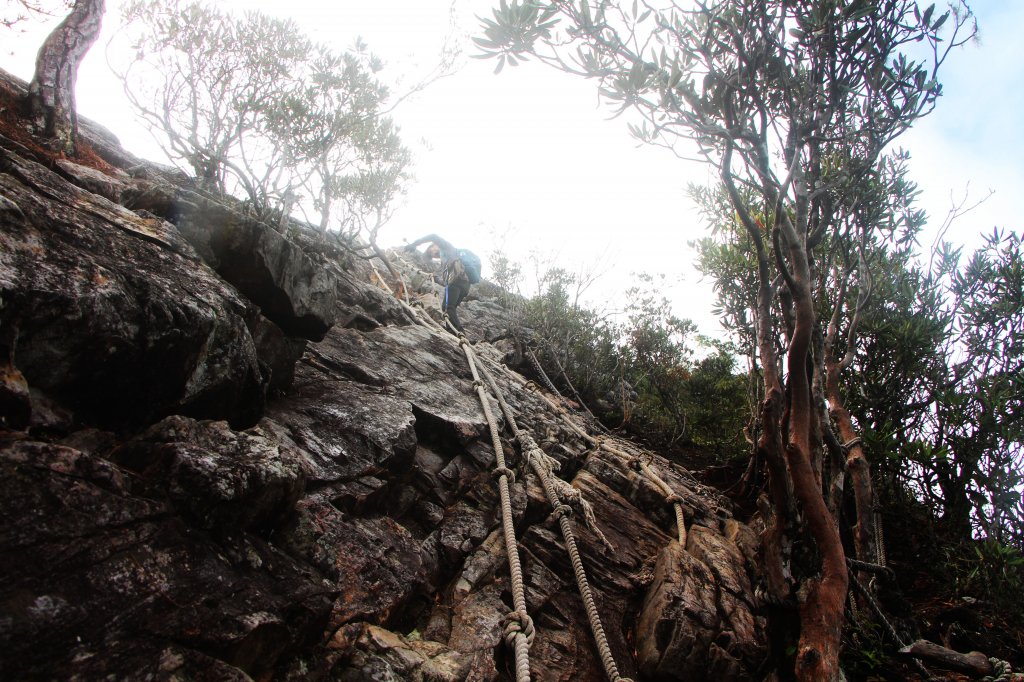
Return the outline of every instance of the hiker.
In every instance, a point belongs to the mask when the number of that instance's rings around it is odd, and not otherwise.
[[[471,284],[479,283],[481,265],[478,257],[468,250],[455,248],[451,243],[435,234],[430,234],[407,245],[404,250],[413,251],[418,245],[428,242],[432,243],[427,252],[432,257],[439,256],[442,266],[441,283],[445,285],[445,292],[442,310],[446,313],[452,324],[460,333],[466,333],[457,316],[457,307],[468,295]]]

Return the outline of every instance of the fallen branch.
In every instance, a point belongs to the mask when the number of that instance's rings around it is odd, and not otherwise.
[[[977,677],[984,677],[992,675],[994,671],[994,667],[987,656],[981,652],[975,651],[965,654],[952,650],[926,640],[918,640],[900,649],[900,653],[923,660],[949,670],[960,672]]]

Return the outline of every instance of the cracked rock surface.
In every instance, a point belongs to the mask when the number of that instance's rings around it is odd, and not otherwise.
[[[130,156],[85,121],[86,139],[111,168],[51,163],[0,137],[0,575],[0,679],[381,680],[511,680],[513,657],[503,640],[512,590],[494,470],[496,457],[472,373],[458,340],[415,314],[378,285],[365,262],[346,257],[343,248],[295,225],[282,232],[244,217],[232,200],[198,195],[180,175]],[[732,516],[730,503],[677,465],[649,452],[649,463],[683,500],[689,539],[678,545],[673,510],[627,456],[592,447],[578,432],[597,430],[553,396],[543,396],[503,363],[509,348],[489,344],[509,323],[502,306],[479,286],[460,311],[474,340],[477,362],[493,374],[517,418],[554,463],[560,483],[590,506],[590,522],[577,503],[570,523],[619,674],[638,680],[759,680],[767,649],[764,617],[755,596],[757,536]],[[535,475],[525,466],[494,398],[488,396],[508,464],[516,471],[510,501],[529,614],[537,630],[529,662],[535,680],[605,680],[558,522]],[[396,253],[396,262],[418,286],[409,300],[431,303],[433,287]]]

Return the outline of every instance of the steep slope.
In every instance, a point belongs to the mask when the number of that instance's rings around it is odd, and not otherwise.
[[[379,276],[334,244],[296,228],[283,235],[246,217],[231,200],[203,195],[170,170],[132,158],[107,135],[85,123],[84,140],[104,160],[91,168],[46,156],[7,134],[0,138],[0,418],[0,574],[0,677],[11,679],[212,679],[475,680],[513,679],[515,631],[533,626],[528,668],[536,680],[605,680],[609,656],[622,676],[640,680],[760,680],[768,670],[765,619],[755,595],[757,536],[732,517],[729,502],[662,458],[622,442],[595,438],[596,428],[504,365],[505,350],[482,341],[467,351],[493,378],[519,428],[540,445],[530,466],[488,382],[476,382],[463,343],[431,322],[431,285],[420,278],[419,302],[410,307],[379,286]],[[499,489],[513,471],[509,500],[528,619],[509,619],[515,592],[503,531]],[[495,300],[468,300],[464,317],[474,339],[508,324]],[[563,531],[570,528],[594,606],[587,614]],[[495,415],[504,470],[498,464],[483,404]],[[588,623],[597,615],[608,643],[603,656]],[[557,506],[537,474],[550,470]],[[686,544],[682,544],[672,501],[682,510]]]

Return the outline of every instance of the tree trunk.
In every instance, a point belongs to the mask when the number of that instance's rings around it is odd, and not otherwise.
[[[835,363],[830,362],[827,371],[827,393],[831,416],[838,429],[841,440],[848,445],[846,449],[846,465],[854,498],[857,519],[853,529],[856,558],[866,562],[875,562],[878,555],[876,545],[876,532],[874,521],[874,497],[869,464],[853,424],[852,418],[843,401],[840,391],[839,377],[840,367]]]
[[[793,300],[795,323],[788,354],[789,386],[789,429],[786,453],[795,493],[801,505],[808,529],[816,544],[822,561],[821,577],[809,580],[801,596],[800,612],[801,630],[797,656],[796,675],[801,682],[831,682],[840,678],[839,659],[845,599],[848,588],[848,573],[837,521],[830,513],[822,494],[820,477],[816,476],[812,463],[812,426],[817,425],[812,398],[811,373],[808,366],[815,320],[815,314],[810,281],[810,267],[804,246],[792,233],[785,237],[793,272],[789,285]]]
[[[46,137],[54,150],[69,155],[74,153],[77,124],[74,90],[79,64],[99,35],[106,0],[77,0],[71,12],[59,26],[46,38],[37,55],[35,73],[30,85],[26,103],[27,112],[37,131]]]

